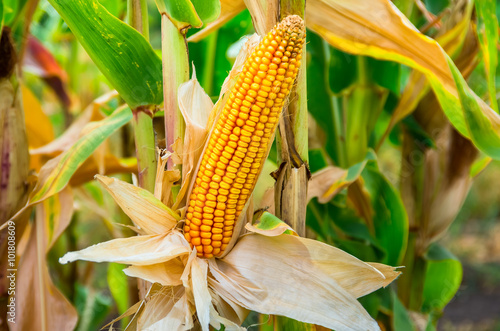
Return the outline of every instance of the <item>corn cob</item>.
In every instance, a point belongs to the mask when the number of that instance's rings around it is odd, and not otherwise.
[[[253,190],[268,152],[282,109],[292,87],[300,65],[302,47],[305,35],[304,24],[301,18],[295,15],[287,17],[273,28],[262,40],[247,60],[214,127],[203,155],[201,162],[189,200],[184,229],[185,238],[197,251],[197,256],[208,258],[222,256],[234,242],[233,234],[237,228],[236,224]]]

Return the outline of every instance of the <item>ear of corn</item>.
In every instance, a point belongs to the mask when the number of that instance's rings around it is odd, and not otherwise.
[[[268,152],[282,110],[297,75],[300,64],[302,47],[305,36],[304,23],[300,17],[294,15],[287,17],[273,28],[263,39],[246,62],[214,127],[203,155],[189,201],[184,228],[185,239],[196,249],[199,257],[219,257],[229,250],[239,234],[237,223],[253,190]]]

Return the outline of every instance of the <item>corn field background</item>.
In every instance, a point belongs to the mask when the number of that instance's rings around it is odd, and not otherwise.
[[[0,330],[240,330],[320,330],[500,330],[500,65],[500,0],[0,0]],[[210,157],[218,167],[215,145],[234,153],[246,130],[250,130],[248,142],[270,141],[255,150],[256,183],[237,203],[238,214],[210,237],[194,238],[200,235],[191,210],[210,195],[198,188],[206,176],[208,191],[230,172],[209,172]],[[231,117],[239,118],[242,135],[230,145]],[[263,113],[282,109],[277,99],[284,104],[275,134],[273,116]],[[252,122],[252,111],[261,107],[263,115]],[[266,132],[259,138],[251,126]],[[211,146],[209,136],[219,134]]]

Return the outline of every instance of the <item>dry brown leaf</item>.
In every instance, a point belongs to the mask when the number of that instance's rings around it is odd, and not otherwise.
[[[55,196],[36,206],[36,225],[32,230],[28,245],[20,261],[18,272],[17,284],[23,284],[17,287],[16,300],[18,305],[16,311],[16,323],[10,325],[11,330],[40,330],[45,331],[54,330],[69,331],[75,328],[77,321],[77,311],[54,285],[50,277],[46,261],[46,255],[49,249],[69,224],[73,211],[73,199],[70,188],[66,188]],[[50,219],[55,220],[54,224],[49,223]]]
[[[329,166],[313,174],[309,182],[308,191],[308,201],[314,198],[318,198],[319,203],[326,203],[332,199],[336,194],[350,183],[343,181],[347,175],[347,170],[333,166]]]

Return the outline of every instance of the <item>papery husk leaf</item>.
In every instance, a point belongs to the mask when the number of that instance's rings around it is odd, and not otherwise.
[[[116,202],[138,227],[143,230],[148,234],[160,234],[165,233],[173,229],[178,224],[179,216],[162,203],[162,202],[155,198],[153,194],[146,190],[125,182],[118,179],[99,175],[95,177],[112,196]]]
[[[219,296],[217,292],[214,291],[209,288],[212,299],[212,302],[217,311],[220,315],[234,323],[238,325],[241,325],[249,314],[249,310],[246,309],[238,305],[233,302],[224,300],[223,298]]]
[[[222,325],[224,326],[224,330],[231,331],[246,331],[246,328],[240,326],[232,321],[221,316],[219,314],[211,304],[210,309],[210,314],[211,326],[212,326],[217,329],[221,329]]]
[[[109,331],[111,331],[115,330],[113,327],[114,323],[124,318],[132,315],[137,314],[140,309],[143,309],[144,303],[143,301],[139,301],[132,306],[127,309],[123,314],[118,317],[114,319],[103,327],[101,330],[108,327],[109,325]]]
[[[201,158],[207,138],[210,127],[207,127],[207,123],[214,106],[210,98],[205,92],[197,80],[195,71],[193,67],[193,76],[189,81],[180,85],[178,96],[179,108],[183,116],[186,125],[182,158],[183,176],[181,185],[187,187],[187,183],[191,181],[198,162]]]
[[[113,262],[143,266],[165,262],[182,255],[190,254],[192,250],[180,232],[174,230],[165,234],[137,236],[112,240],[94,245],[79,251],[66,253],[59,261],[62,264],[79,260],[83,260],[97,262]]]
[[[9,323],[10,329],[14,331],[21,330],[56,330],[69,331],[75,329],[78,317],[76,310],[52,282],[46,262],[46,255],[52,245],[69,224],[73,211],[72,197],[71,190],[67,188],[36,207],[36,216],[35,225],[31,230],[30,237],[19,264],[16,282],[23,285],[16,288],[16,300],[17,304],[16,315],[16,323]]]
[[[201,40],[214,31],[218,29],[234,17],[243,10],[246,8],[245,3],[241,0],[221,0],[221,12],[218,18],[214,21],[206,25],[202,30],[191,36],[186,40],[189,42],[197,42]]]
[[[208,284],[226,300],[230,300],[248,309],[265,314],[283,315],[303,322],[316,324],[339,330],[379,330],[378,325],[367,313],[354,297],[359,294],[366,294],[368,288],[373,291],[387,284],[386,277],[376,269],[348,254],[331,246],[308,239],[287,235],[272,237],[251,234],[242,237],[234,248],[225,258],[217,260],[209,260],[211,277]],[[377,278],[378,282],[371,281],[362,288],[343,277],[352,278],[353,273],[357,276],[357,280]],[[337,270],[335,263],[350,271],[343,275],[343,270]],[[287,277],[283,278],[284,273]]]
[[[155,264],[143,266],[131,266],[123,270],[125,274],[131,277],[135,277],[140,278],[152,283],[158,283],[164,286],[174,286],[182,284],[181,277],[183,273],[184,269],[184,263],[178,258],[166,262]]]
[[[147,329],[149,331],[160,331],[169,330],[176,331],[193,330],[194,325],[192,316],[194,312],[189,302],[187,295],[184,294],[181,298],[177,300],[169,312],[168,316],[157,322]]]
[[[243,0],[250,13],[252,17],[253,26],[255,27],[255,31],[261,36],[265,36],[274,26],[278,22],[279,6],[279,1],[257,0]]]
[[[154,192],[154,196],[159,200],[166,206],[171,206],[172,204],[171,197],[172,199],[172,192],[171,190],[175,182],[179,181],[181,177],[180,171],[178,169],[170,170],[165,170],[167,166],[168,159],[173,155],[166,150],[158,150],[157,160],[158,158],[156,175]]]
[[[209,331],[210,317],[210,309],[212,306],[212,299],[209,292],[207,282],[208,268],[208,264],[206,259],[193,258],[190,268],[191,287],[196,308],[196,312],[202,329],[204,331]]]
[[[138,319],[137,326],[139,330],[145,330],[154,324],[163,319],[170,313],[172,309],[179,299],[185,295],[185,291],[183,286],[178,286],[174,287],[170,286],[164,286],[150,297],[145,306],[144,310]],[[182,324],[182,319],[178,322]]]

